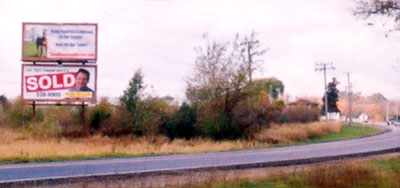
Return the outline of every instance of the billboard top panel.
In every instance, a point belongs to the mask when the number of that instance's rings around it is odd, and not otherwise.
[[[93,63],[97,61],[97,47],[98,25],[95,23],[43,23],[23,22],[22,41],[22,61],[29,62],[84,62]]]

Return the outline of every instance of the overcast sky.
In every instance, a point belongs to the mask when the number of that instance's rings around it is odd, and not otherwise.
[[[70,0],[66,1],[48,0],[22,1],[1,1],[0,6],[1,39],[0,44],[0,93],[10,97],[21,95],[21,52],[22,22],[91,23],[98,23],[98,96],[120,97],[137,69],[142,69],[148,93],[155,96],[169,95],[181,101],[183,100],[186,85],[185,81],[192,72],[196,55],[193,48],[204,44],[203,33],[208,33],[211,39],[220,41],[233,39],[236,33],[247,36],[253,29],[257,34],[262,48],[270,50],[263,56],[264,62],[262,72],[257,73],[257,77],[275,77],[283,81],[286,93],[293,97],[310,96],[323,97],[323,73],[314,71],[316,62],[333,62],[334,70],[328,70],[328,80],[335,76],[341,82],[338,88],[343,91],[347,83],[346,72],[350,72],[354,91],[367,95],[380,92],[390,99],[400,99],[399,68],[393,68],[399,63],[400,38],[396,32],[388,32],[388,27],[372,20],[363,20],[354,16],[352,12],[356,6],[353,0],[233,0],[182,0],[178,1],[162,0]],[[376,23],[369,27],[369,22]]]

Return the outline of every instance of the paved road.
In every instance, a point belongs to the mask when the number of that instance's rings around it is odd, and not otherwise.
[[[312,159],[321,160],[340,155],[348,155],[385,150],[396,148],[400,148],[400,128],[391,126],[392,131],[376,136],[350,140],[297,146],[274,148],[250,150],[212,153],[201,154],[175,155],[148,157],[127,158],[121,159],[97,160],[66,162],[60,162],[29,164],[0,165],[0,185],[5,183],[31,180],[54,179],[72,177],[84,177],[98,175],[129,174],[155,172],[163,172],[173,170],[195,169],[202,168],[229,168],[258,166],[284,165],[293,160],[302,162]]]

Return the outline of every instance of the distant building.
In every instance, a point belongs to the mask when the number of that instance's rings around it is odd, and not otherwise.
[[[362,122],[367,122],[368,120],[368,115],[367,114],[363,112],[364,113],[361,113],[358,117],[358,119]]]
[[[340,112],[329,112],[328,115],[328,120],[340,120],[341,116]]]

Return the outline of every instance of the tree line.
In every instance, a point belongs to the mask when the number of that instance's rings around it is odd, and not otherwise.
[[[30,106],[23,105],[20,99],[11,106],[4,101],[3,114],[7,114],[4,122],[15,127],[29,128],[39,134],[53,134],[59,136],[70,136],[75,137],[99,134],[110,136],[132,135],[155,135],[164,134],[171,139],[178,138],[184,138],[188,139],[198,136],[207,137],[217,140],[226,139],[249,138],[262,129],[268,128],[273,123],[279,123],[295,121],[307,122],[319,120],[319,110],[310,112],[316,115],[300,120],[294,118],[310,109],[302,107],[286,109],[284,101],[278,98],[284,93],[284,84],[280,80],[273,77],[267,78],[254,78],[254,74],[262,68],[263,56],[268,50],[263,48],[254,31],[250,34],[242,37],[238,34],[232,40],[219,42],[204,38],[205,44],[195,48],[196,54],[193,73],[187,81],[186,95],[187,101],[180,105],[174,103],[172,97],[155,97],[146,95],[144,77],[140,69],[136,71],[120,99],[118,105],[113,105],[103,98],[98,105],[89,108],[86,114],[87,121],[83,127],[80,117],[80,109],[72,107],[47,107],[38,109],[36,120],[32,120]]]

